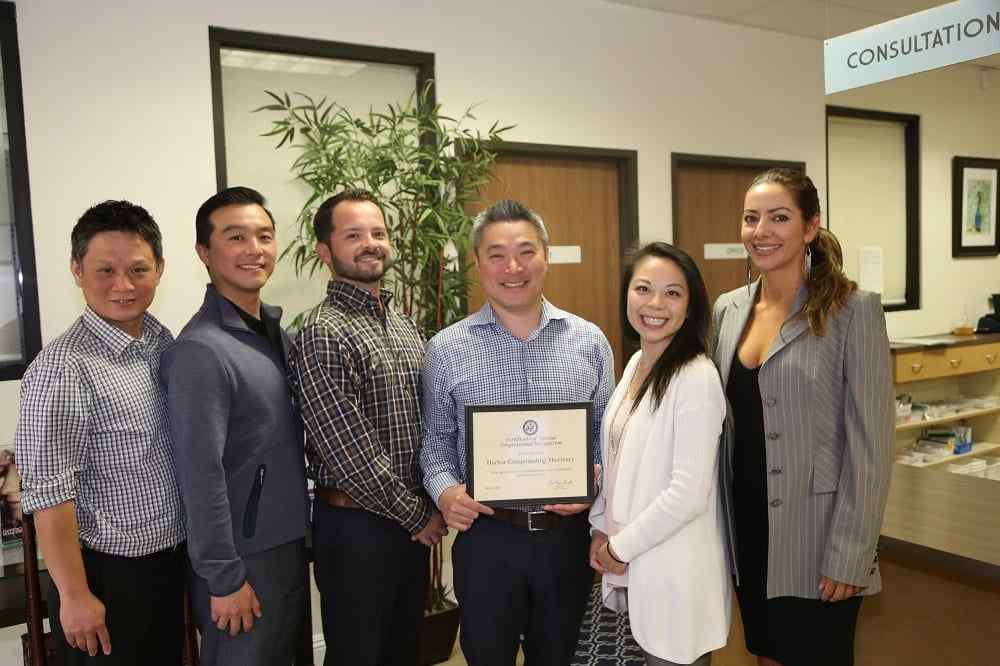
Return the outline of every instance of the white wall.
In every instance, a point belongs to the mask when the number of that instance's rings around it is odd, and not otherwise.
[[[947,331],[965,314],[974,325],[981,315],[991,310],[988,300],[989,293],[1000,292],[1000,259],[995,257],[952,259],[951,254],[952,234],[951,183],[952,157],[957,156],[1000,158],[1000,80],[988,89],[981,89],[979,72],[971,66],[954,66],[944,69],[925,73],[827,97],[829,104],[920,115],[921,259],[921,310],[887,313],[889,336],[927,335]],[[838,223],[834,221],[832,230],[836,233]]]
[[[152,311],[177,331],[200,303],[204,272],[193,251],[193,212],[215,188],[212,116],[207,29],[208,25],[435,52],[439,100],[453,113],[481,101],[480,117],[518,124],[511,140],[639,150],[640,233],[644,239],[671,238],[669,160],[671,151],[806,161],[817,182],[824,182],[824,119],[820,49],[817,41],[589,0],[512,0],[502,6],[482,0],[337,2],[289,0],[278,5],[228,0],[150,4],[125,1],[28,0],[17,7],[43,336],[47,342],[76,318],[83,304],[67,273],[68,235],[73,222],[91,203],[106,198],[127,197],[148,207],[163,228],[167,269]],[[10,440],[16,416],[16,381],[0,383],[0,441]]]

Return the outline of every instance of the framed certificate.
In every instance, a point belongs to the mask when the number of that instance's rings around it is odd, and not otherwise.
[[[508,406],[483,406],[467,405],[465,409],[466,455],[466,488],[469,495],[482,504],[499,507],[521,504],[547,504],[588,502],[594,499],[594,471],[593,438],[591,429],[593,406],[588,402],[528,404]]]

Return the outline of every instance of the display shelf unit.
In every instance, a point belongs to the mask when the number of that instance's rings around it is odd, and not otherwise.
[[[961,412],[936,419],[896,425],[895,452],[913,444],[919,437],[922,429],[961,421],[972,427],[973,451],[923,465],[894,464],[882,534],[894,539],[1000,566],[1000,510],[1000,481],[951,473],[948,469],[948,462],[979,455],[990,457],[1000,455],[1000,411],[999,407]],[[961,396],[1000,395],[1000,333],[956,338],[938,335],[931,338],[948,340],[949,344],[940,346],[892,345],[893,369],[896,394],[907,393],[917,402],[951,399]]]

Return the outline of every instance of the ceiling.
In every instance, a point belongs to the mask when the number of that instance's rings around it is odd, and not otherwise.
[[[822,39],[837,36],[947,3],[941,0],[605,0],[614,3],[744,25],[793,35]],[[970,62],[974,65],[1000,68],[1000,54]]]

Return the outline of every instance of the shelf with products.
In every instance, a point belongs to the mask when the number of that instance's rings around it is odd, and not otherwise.
[[[897,423],[896,428],[897,432],[922,429],[941,425],[963,421],[969,419],[996,414],[1000,414],[1000,406],[990,408],[969,410],[954,413],[947,416],[919,421],[913,421],[901,423]]]
[[[984,454],[992,451],[1000,449],[1000,444],[989,442],[974,442],[970,451],[958,454],[954,454],[941,458],[924,462],[914,462],[904,463],[897,461],[897,464],[904,465],[910,467],[922,468],[945,464],[956,460]]]
[[[960,423],[972,427],[972,451],[924,463],[894,465],[882,531],[885,536],[1000,566],[1000,513],[994,509],[1000,505],[1000,483],[993,480],[949,472],[949,463],[978,456],[994,457],[1000,454],[1000,405],[979,409],[966,409],[936,418],[896,424],[895,454],[915,445],[926,429]],[[893,345],[892,353],[896,395],[910,394],[913,403],[937,403],[960,400],[965,396],[990,396],[1000,393],[1000,333],[952,339],[947,336],[933,336],[933,340],[949,339],[951,343],[943,346]]]

